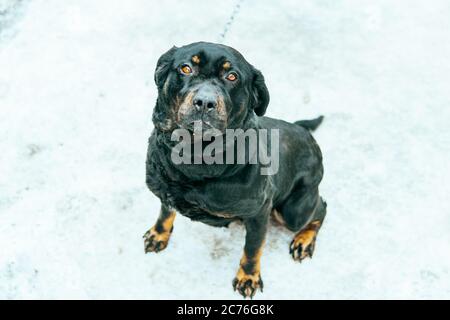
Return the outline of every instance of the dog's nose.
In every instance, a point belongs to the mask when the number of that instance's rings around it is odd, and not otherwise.
[[[217,107],[217,95],[214,91],[207,87],[203,87],[198,91],[193,100],[193,103],[195,107],[199,110],[209,111]]]
[[[213,100],[214,99],[202,98],[198,98],[194,99],[194,105],[199,109],[205,108],[207,110],[215,108],[217,105],[217,101]]]

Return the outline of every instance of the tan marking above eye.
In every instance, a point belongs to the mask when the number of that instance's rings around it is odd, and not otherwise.
[[[222,66],[224,70],[227,70],[231,68],[231,63],[228,61],[226,61]]]
[[[228,74],[226,78],[227,80],[232,81],[236,81],[237,79],[237,74],[233,72],[229,74]]]
[[[192,57],[192,62],[196,64],[199,64],[200,63],[200,59],[199,56],[195,55]]]
[[[188,75],[192,73],[192,68],[188,65],[183,65],[180,70],[181,70],[182,73],[186,75]]]

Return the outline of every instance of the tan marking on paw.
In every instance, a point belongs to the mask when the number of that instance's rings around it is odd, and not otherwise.
[[[234,290],[239,292],[244,298],[253,298],[258,288],[262,291],[263,289],[263,283],[259,272],[257,272],[252,274],[248,274],[240,267],[233,282],[233,286]]]
[[[144,236],[145,241],[144,242],[145,249],[145,253],[152,252],[159,252],[163,250],[167,247],[171,233],[169,232],[160,233],[156,232],[155,227],[152,227]]]
[[[162,222],[162,226],[164,231],[171,233],[172,227],[173,229],[173,224],[176,216],[176,212],[174,211],[170,211],[170,213],[168,217]]]
[[[260,260],[262,253],[262,245],[256,255],[251,260],[247,258],[245,252],[241,259],[239,268],[236,276],[233,281],[233,286],[234,290],[239,292],[244,298],[253,298],[258,288],[263,292],[263,282],[261,278],[260,271]]]
[[[314,221],[309,224],[302,230],[296,234],[290,245],[290,254],[292,255],[293,259],[300,262],[307,257],[312,258],[314,251],[317,233],[321,225],[321,221]]]
[[[150,230],[145,233],[144,237],[144,241],[145,253],[152,252],[159,252],[163,250],[167,247],[173,228],[173,223],[176,215],[175,211],[171,211],[170,215],[163,221],[158,223],[162,223],[158,229],[163,229],[162,233],[157,231],[156,225],[151,228]]]

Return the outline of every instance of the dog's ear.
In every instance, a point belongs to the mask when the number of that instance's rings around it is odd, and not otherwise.
[[[254,112],[259,116],[263,116],[265,113],[269,103],[270,97],[268,89],[265,83],[264,77],[261,72],[252,66],[253,78],[252,88],[254,100],[253,105]]]
[[[165,80],[166,79],[171,67],[173,56],[175,52],[178,48],[174,46],[173,47],[161,56],[158,60],[155,72],[154,77],[155,82],[158,88],[162,88]]]

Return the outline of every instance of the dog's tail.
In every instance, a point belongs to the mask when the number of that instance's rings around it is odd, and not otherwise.
[[[313,131],[317,129],[322,122],[324,118],[324,116],[320,116],[320,117],[310,120],[305,120],[297,121],[294,123],[310,131]]]

